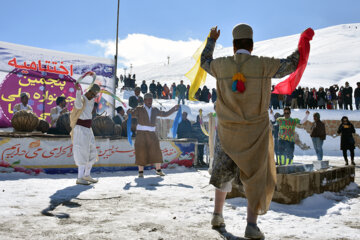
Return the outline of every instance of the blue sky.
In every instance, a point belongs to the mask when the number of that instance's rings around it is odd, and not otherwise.
[[[180,58],[194,50],[207,35],[211,26],[218,25],[221,30],[221,34],[218,43],[226,47],[231,46],[232,37],[231,32],[234,25],[241,22],[249,23],[254,29],[254,40],[259,41],[299,33],[308,27],[317,29],[340,24],[360,23],[360,0],[300,0],[296,1],[274,0],[250,0],[246,1],[224,0],[120,0],[120,10],[119,37],[122,42],[120,49],[120,64],[126,65],[132,62],[139,64],[151,62],[153,56],[154,61],[158,61],[157,54],[163,58],[167,53],[175,58]],[[117,0],[63,0],[59,1],[43,0],[9,0],[1,2],[0,27],[0,41],[8,42],[50,49],[103,57],[112,57],[114,50]],[[139,60],[146,50],[147,56],[143,61]]]

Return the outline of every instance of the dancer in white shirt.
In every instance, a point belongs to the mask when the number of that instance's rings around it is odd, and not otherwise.
[[[71,134],[73,142],[73,153],[75,162],[78,167],[78,176],[76,184],[88,185],[99,181],[97,179],[93,179],[90,175],[91,169],[93,164],[97,161],[98,157],[96,147],[95,140],[91,126],[92,116],[92,112],[94,105],[94,101],[96,97],[100,90],[99,86],[95,84],[82,97],[79,84],[76,84],[75,87],[77,89],[76,94],[76,98],[74,106],[70,116],[70,123],[72,130]]]

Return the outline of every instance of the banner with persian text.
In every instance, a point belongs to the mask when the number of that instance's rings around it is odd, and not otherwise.
[[[110,59],[74,54],[32,47],[3,42],[0,43],[0,127],[11,127],[11,119],[13,115],[13,109],[16,104],[20,103],[20,95],[23,91],[29,93],[30,97],[28,103],[39,118],[49,121],[50,117],[50,109],[56,106],[56,98],[60,96],[66,97],[67,107],[71,111],[75,98],[75,90],[74,86],[76,79],[86,72],[91,71],[95,72],[97,76],[95,83],[99,84],[101,88],[113,93],[114,91],[114,61]],[[109,116],[113,114],[113,98],[107,95],[100,94],[96,101],[98,104],[98,113],[106,112]],[[86,90],[93,79],[89,77],[81,81],[82,89]]]
[[[6,163],[9,168],[17,166],[28,168],[39,168],[43,169],[47,172],[65,172],[76,168],[73,157],[71,137],[64,138],[36,137],[27,136],[22,138],[16,137],[12,137],[0,136],[0,172],[2,171],[1,167]],[[126,138],[115,139],[103,138],[96,138],[97,151],[99,159],[93,167],[115,167],[119,168],[124,167],[135,166],[135,152],[134,147],[129,144]],[[196,156],[196,152],[197,140],[190,140],[184,141],[170,139],[172,140],[160,140],[160,147],[161,149],[165,168],[170,164],[174,164],[191,167]]]

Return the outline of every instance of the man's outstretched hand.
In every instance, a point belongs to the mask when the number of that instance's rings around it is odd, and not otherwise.
[[[216,41],[219,37],[220,35],[220,30],[217,29],[217,26],[216,26],[212,28],[211,27],[210,36],[208,36]]]

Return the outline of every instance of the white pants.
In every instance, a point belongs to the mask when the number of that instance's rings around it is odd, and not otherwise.
[[[96,148],[95,139],[91,128],[87,128],[82,126],[76,125],[73,131],[73,153],[75,162],[77,166],[93,164],[97,161],[97,152]]]

